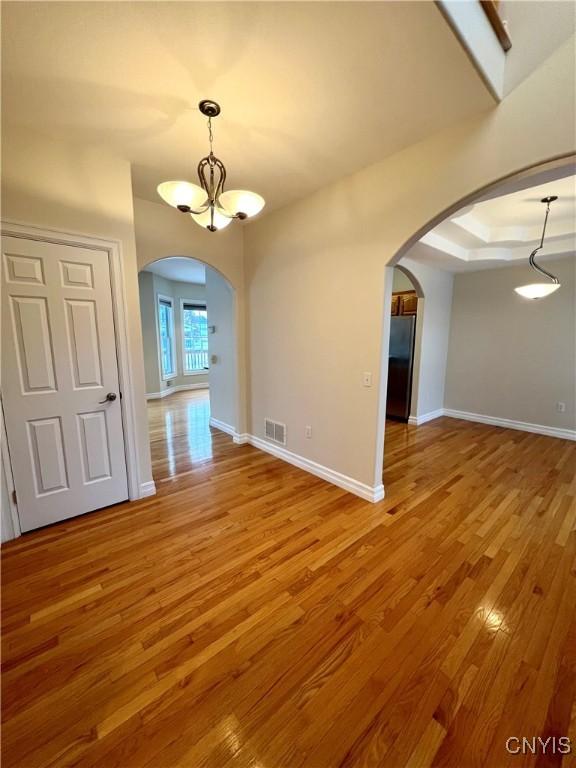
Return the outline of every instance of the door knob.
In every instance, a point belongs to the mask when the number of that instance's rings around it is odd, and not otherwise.
[[[107,402],[111,402],[116,401],[117,397],[116,393],[112,392],[108,393],[103,401],[99,401],[99,404],[103,404]]]

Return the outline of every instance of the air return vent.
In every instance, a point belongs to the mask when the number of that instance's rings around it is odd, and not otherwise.
[[[270,419],[265,419],[265,435],[268,440],[282,445],[286,445],[286,425],[278,422],[273,421]]]

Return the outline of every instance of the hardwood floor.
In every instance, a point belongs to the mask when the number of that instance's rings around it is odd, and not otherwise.
[[[390,424],[386,434],[385,500],[374,506],[249,446],[235,446],[230,437],[208,429],[204,398],[181,392],[149,406],[157,497],[117,506],[30,534],[3,547],[3,766],[154,767],[271,768],[528,766],[561,765],[562,755],[510,755],[505,748],[507,738],[569,735],[576,746],[576,514],[575,493],[576,445],[565,441],[444,418],[419,427]]]

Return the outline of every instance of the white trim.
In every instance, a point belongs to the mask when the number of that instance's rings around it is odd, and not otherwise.
[[[411,425],[420,425],[430,421],[438,418],[444,415],[444,409],[441,408],[431,412],[417,416],[410,416],[407,422]]]
[[[156,495],[156,487],[154,481],[148,481],[140,485],[140,498],[144,498]]]
[[[209,426],[219,430],[229,435],[236,437],[238,433],[236,431],[234,427],[226,423],[212,417],[210,417],[209,422]]]
[[[444,409],[444,415],[453,418],[496,426],[511,429],[549,436],[573,441],[576,440],[576,430],[552,427],[507,419],[451,409]]]
[[[198,383],[184,384],[168,387],[158,392],[145,394],[147,400],[161,399],[175,392],[180,391],[188,390],[209,389],[209,382],[196,382]]]
[[[0,404],[0,442],[2,466],[1,471],[3,472],[6,483],[6,488],[8,497],[9,513],[12,530],[13,535],[5,537],[3,531],[2,542],[17,538],[21,535],[21,530],[17,507],[17,500],[14,502],[14,496],[15,488],[12,471],[11,460],[7,440],[7,436],[3,414],[3,404]],[[2,524],[7,520],[3,509],[0,516]]]
[[[384,498],[384,487],[382,483],[372,487],[320,464],[292,452],[280,446],[273,444],[253,435],[242,434],[234,438],[234,442],[241,443],[249,442],[253,446],[316,476],[345,490],[363,499],[374,503],[380,501]]]
[[[136,419],[131,359],[129,351],[131,347],[126,313],[127,301],[121,241],[94,236],[76,232],[66,232],[2,219],[1,224],[2,234],[9,236],[93,249],[107,252],[110,266],[111,285],[119,380],[122,395],[121,404],[129,498],[133,500],[140,498],[140,469],[138,460]]]
[[[437,418],[443,416],[510,429],[522,431],[569,440],[576,441],[576,430],[542,425],[479,414],[451,409],[440,409],[416,417],[410,416],[408,423],[412,425],[420,425]]]
[[[175,314],[174,301],[173,297],[162,294],[156,292],[155,309],[158,358],[158,364],[159,376],[161,381],[168,381],[178,376],[178,364],[177,355]],[[173,372],[169,374],[164,374],[162,366],[162,354],[160,330],[159,307],[162,302],[168,303],[172,311],[170,318],[171,334],[170,338],[171,342],[172,361],[174,368]]]
[[[233,437],[233,442],[239,445],[246,444],[250,444],[250,435],[247,433],[235,433]]]
[[[506,54],[479,3],[463,2],[456,0],[439,0],[438,7],[450,26],[488,90],[497,103],[502,101],[504,94],[504,77],[506,61]]]
[[[197,300],[180,297],[179,302],[180,321],[179,325],[180,331],[180,350],[182,358],[182,376],[189,376],[209,374],[209,369],[204,369],[187,371],[185,367],[186,352],[185,347],[184,322],[184,305],[186,304],[190,305],[195,303],[195,308],[202,309],[207,313],[206,300]],[[206,352],[209,359],[209,351]]]

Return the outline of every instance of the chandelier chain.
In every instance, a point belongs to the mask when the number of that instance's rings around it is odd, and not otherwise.
[[[209,136],[210,152],[211,156],[213,153],[213,136],[212,125],[212,121],[211,117],[208,117],[208,132]]]

